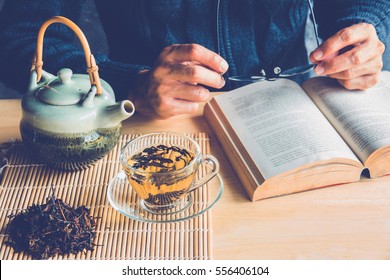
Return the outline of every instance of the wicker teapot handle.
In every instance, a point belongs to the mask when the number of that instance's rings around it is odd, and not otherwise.
[[[87,67],[87,71],[89,75],[91,85],[95,85],[97,90],[97,94],[102,94],[102,88],[98,72],[98,67],[95,60],[93,55],[91,53],[89,45],[87,40],[84,34],[81,30],[75,23],[68,19],[64,17],[60,16],[55,16],[43,23],[38,33],[36,51],[33,62],[32,70],[36,70],[37,74],[37,82],[39,82],[42,76],[42,69],[43,63],[42,59],[43,47],[43,42],[44,34],[49,25],[53,23],[61,23],[65,25],[75,32],[75,33],[79,39],[84,51]]]

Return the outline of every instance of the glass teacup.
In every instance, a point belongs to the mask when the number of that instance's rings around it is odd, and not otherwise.
[[[140,203],[147,211],[154,212],[173,208],[182,203],[189,193],[202,186],[212,179],[219,172],[219,164],[216,158],[210,155],[202,155],[199,145],[192,139],[184,135],[176,133],[163,132],[144,135],[136,138],[127,143],[121,151],[120,160],[129,182],[134,190],[140,198]],[[198,169],[201,165],[205,165],[209,167],[204,174],[199,174],[200,179],[196,176]]]

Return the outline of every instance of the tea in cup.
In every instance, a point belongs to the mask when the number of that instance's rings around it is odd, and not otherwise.
[[[126,144],[122,150],[120,157],[121,163],[130,184],[141,200],[141,205],[147,210],[151,212],[173,208],[180,204],[190,192],[202,186],[212,179],[219,172],[219,164],[216,158],[210,155],[202,155],[199,146],[193,139],[178,133],[153,133],[138,137]],[[206,165],[210,167],[206,173],[200,179],[196,179],[198,168],[202,165]]]

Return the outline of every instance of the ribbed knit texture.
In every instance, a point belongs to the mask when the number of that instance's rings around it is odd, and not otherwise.
[[[112,86],[118,99],[126,98],[138,72],[143,69],[152,67],[160,52],[165,46],[176,43],[199,43],[212,50],[217,51],[216,40],[216,0],[119,0],[113,1],[95,0],[104,29],[106,33],[110,52],[108,56],[100,54],[94,54],[98,63],[100,76]],[[221,55],[228,61],[230,68],[227,75],[253,75],[258,73],[261,67],[269,71],[275,66],[279,66],[283,69],[307,62],[307,57],[303,42],[303,36],[307,13],[306,0],[221,0],[220,28],[221,44]],[[54,15],[62,15],[78,23],[84,0],[59,0],[55,1],[39,0],[7,0],[0,15],[0,79],[9,86],[24,92],[28,82],[31,63],[35,49],[37,32],[43,22]],[[315,0],[315,7],[321,37],[326,38],[342,28],[358,22],[372,23],[376,28],[380,39],[384,42],[388,41],[390,26],[390,0]],[[85,73],[84,53],[75,42],[73,33],[65,26],[57,24],[47,28],[44,44],[44,69],[54,74],[61,68],[66,67],[70,68],[76,73]],[[224,89],[229,89],[230,83]]]
[[[377,0],[373,1],[365,0],[350,0],[328,1],[324,0],[322,1],[315,1],[318,10],[317,15],[320,33],[326,38],[330,36],[343,28],[357,23],[364,22],[371,23],[376,29],[380,40],[384,43],[389,42],[390,28],[390,0]]]

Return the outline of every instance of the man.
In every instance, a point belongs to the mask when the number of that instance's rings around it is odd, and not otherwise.
[[[128,98],[134,102],[138,112],[154,115],[159,118],[167,118],[174,115],[196,111],[199,103],[209,98],[209,90],[218,89],[227,90],[235,86],[223,78],[236,75],[256,75],[262,69],[273,69],[276,65],[284,69],[307,63],[307,57],[304,45],[304,29],[308,12],[307,2],[303,0],[226,0],[114,1],[95,0],[106,33],[110,52],[108,56],[95,54],[100,76],[112,85],[119,99]],[[314,6],[321,36],[325,42],[310,54],[310,60],[317,65],[315,72],[319,75],[326,75],[336,79],[347,89],[365,89],[377,83],[382,66],[382,55],[390,30],[390,2],[386,0],[371,1],[367,0],[314,0]],[[41,24],[51,16],[61,15],[77,22],[84,1],[70,0],[37,1],[9,0],[4,5],[0,20],[0,76],[8,84],[23,90],[28,80],[28,71],[35,47],[36,35]],[[84,54],[73,42],[73,33],[64,26],[55,26],[46,32],[44,51],[44,69],[54,73],[65,66],[79,73],[85,72]],[[221,51],[218,55],[218,40]]]

